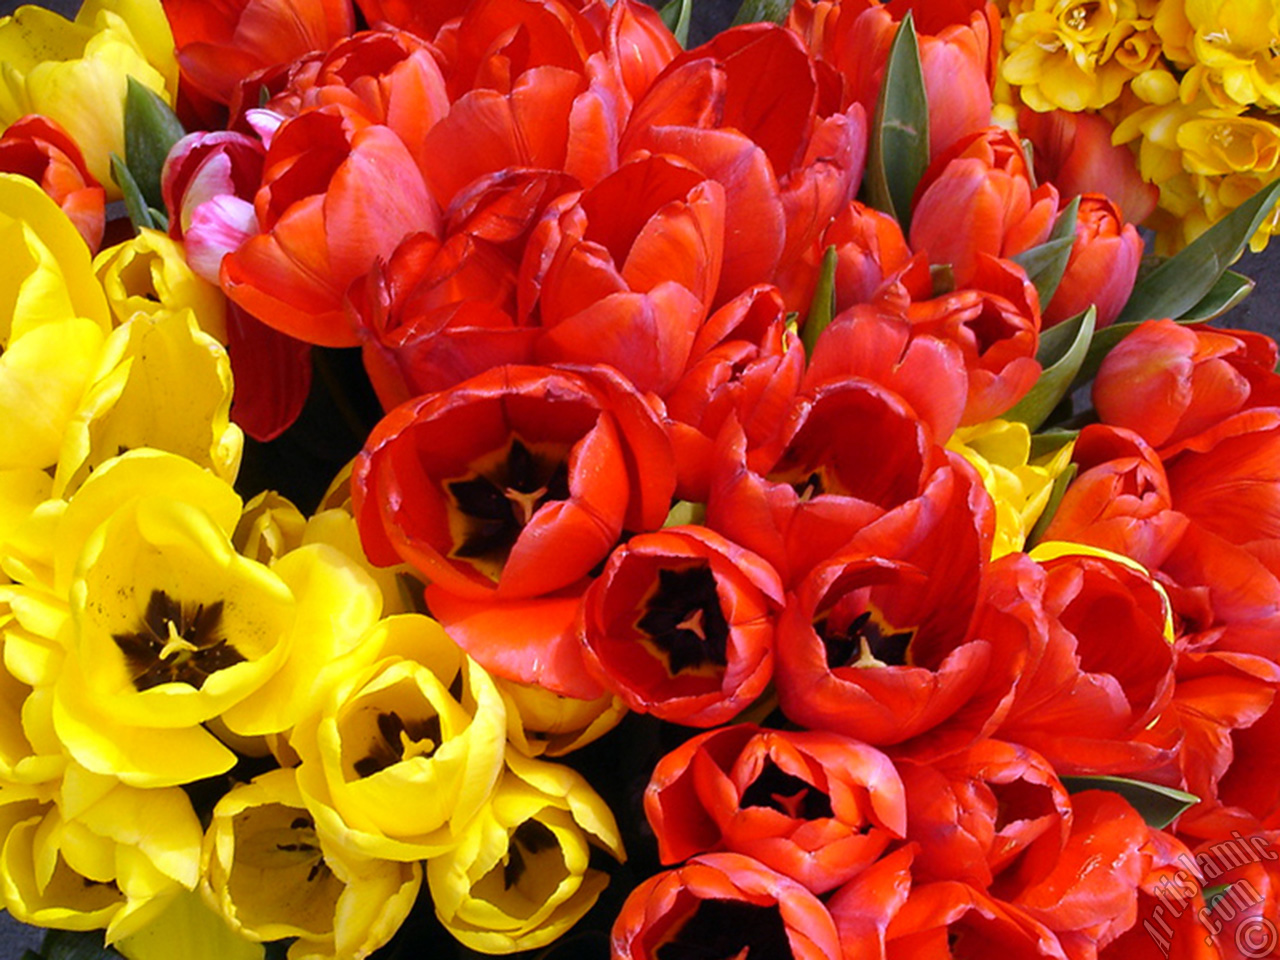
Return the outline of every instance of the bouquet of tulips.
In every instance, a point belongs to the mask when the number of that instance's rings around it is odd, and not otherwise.
[[[803,960],[1257,958],[1280,952],[1280,381],[1273,339],[1210,325],[1253,287],[1226,267],[1271,232],[1279,189],[1264,164],[1215,141],[1253,180],[1194,166],[1176,183],[1151,159],[1176,101],[1230,130],[1273,122],[1243,111],[1270,91],[1276,16],[1248,34],[1253,60],[1229,59],[1247,4],[1140,0],[1070,6],[1037,0],[747,0],[733,26],[693,46],[687,0],[656,10],[630,0],[87,0],[73,21],[31,6],[0,22],[0,634],[0,905],[19,921],[50,928],[43,956],[325,960],[493,955],[626,960]],[[1147,257],[1136,223],[1148,217],[1164,255]]]

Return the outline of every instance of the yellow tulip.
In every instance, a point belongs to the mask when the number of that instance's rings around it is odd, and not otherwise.
[[[36,5],[20,7],[13,15],[0,19],[0,125],[7,125],[25,114],[39,113],[58,121],[79,145],[91,173],[107,189],[109,199],[120,198],[110,172],[110,153],[124,157],[124,107],[127,79],[131,76],[172,104],[176,91],[177,74],[172,39],[159,0],[131,0],[115,3],[91,1],[83,5],[74,23]]]
[[[503,954],[542,947],[561,936],[593,906],[610,879],[606,873],[589,865],[593,845],[622,861],[625,855],[612,813],[583,777],[566,767],[529,759],[513,751],[509,753],[507,770],[481,816],[465,829],[456,848],[428,861],[427,878],[437,915],[446,928],[467,947],[489,954]]]
[[[108,942],[135,932],[159,912],[174,893],[196,887],[200,859],[201,827],[185,793],[179,789],[137,790],[106,776],[97,776],[72,763],[67,770],[52,804],[27,802],[0,808],[0,821],[12,814],[10,806],[21,807],[25,818],[11,824],[0,857],[0,882],[7,910],[26,922],[77,929],[105,927]]]
[[[307,519],[288,499],[273,491],[263,491],[247,503],[232,538],[238,552],[261,563],[268,564],[302,545]]]
[[[977,470],[996,507],[996,530],[992,552],[993,559],[1022,549],[1026,539],[1048,502],[1055,480],[1069,464],[1073,445],[1068,443],[1039,463],[1030,463],[1031,439],[1029,429],[1023,423],[994,420],[956,431],[946,446],[965,457]]]
[[[200,329],[221,343],[226,344],[226,300],[220,289],[195,274],[188,265],[181,244],[162,233],[144,228],[133,238],[100,252],[93,261],[93,267],[106,295],[116,323],[124,323],[140,313],[154,316],[185,309],[192,311]]]
[[[213,910],[199,894],[184,891],[170,898],[161,913],[143,928],[114,944],[115,949],[128,960],[172,960],[175,956],[187,960],[262,960],[265,952],[261,944],[244,938],[231,929],[221,916]]]
[[[291,743],[301,759],[297,779],[320,835],[334,847],[358,856],[410,861],[437,855],[456,844],[458,832],[485,805],[502,769],[507,721],[502,699],[488,674],[459,650],[435,622],[418,614],[387,618],[340,664],[343,672],[318,713],[297,723]]]
[[[607,693],[595,700],[585,701],[556,694],[542,687],[522,684],[499,677],[493,677],[507,707],[509,743],[526,756],[562,756],[597,739],[617,726],[628,710],[618,697]]]
[[[349,860],[328,846],[318,833],[290,768],[268,772],[250,783],[236,786],[216,805],[203,847],[201,891],[208,903],[242,936],[258,941],[298,937],[289,950],[289,960],[325,957],[359,960],[388,941],[409,913],[421,884],[421,868],[415,863]]]

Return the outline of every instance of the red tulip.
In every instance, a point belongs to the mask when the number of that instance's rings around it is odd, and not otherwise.
[[[913,302],[908,311],[914,333],[951,341],[960,348],[968,378],[968,396],[961,422],[966,426],[994,418],[1006,412],[1033,387],[1041,371],[1036,355],[1040,322],[1038,295],[1022,269],[1012,262],[980,254],[967,286],[929,300]]]
[[[1093,401],[1102,421],[1132,430],[1156,448],[1188,438],[1249,407],[1280,405],[1280,377],[1273,372],[1277,361],[1276,343],[1268,337],[1248,331],[1221,330],[1160,320],[1144,323],[1121,341],[1105,356],[1093,388]]]
[[[1039,849],[1033,849],[996,879],[989,892],[1054,932],[1070,956],[1091,956],[1093,951],[1108,944],[1137,921],[1138,890],[1152,862],[1143,848],[1150,831],[1140,815],[1117,792],[1089,790],[1073,795],[1071,831],[1065,843],[1042,841]]]
[[[1173,688],[1174,648],[1165,634],[1166,607],[1164,598],[1149,577],[1121,562],[1101,557],[1070,554],[1040,562],[1044,570],[1043,593],[1036,601],[1047,618],[1047,641],[1022,668],[1012,705],[994,735],[1031,747],[1044,755],[1062,773],[1100,773],[1124,775],[1151,768],[1168,757],[1158,749],[1135,740],[1169,703]]]
[[[962,349],[953,341],[917,332],[905,317],[898,317],[869,306],[857,306],[837,316],[819,338],[805,374],[803,390],[813,396],[827,382],[850,376],[865,378],[892,390],[906,401],[936,439],[950,437],[961,422],[967,400],[968,381]]]
[[[682,52],[679,43],[653,7],[633,0],[593,0],[582,8],[583,13],[591,22],[604,44],[601,53],[596,55],[614,78],[614,87],[624,92],[629,106],[642,96],[671,61]]]
[[[1221,960],[1222,956],[1200,920],[1204,902],[1204,880],[1184,865],[1195,865],[1190,852],[1183,843],[1163,831],[1150,830],[1141,852],[1145,862],[1150,862],[1140,885],[1137,909],[1138,922],[1097,953],[1102,960]]]
[[[325,49],[354,30],[354,18],[350,0],[221,0],[213,4],[205,0],[162,0],[172,30],[183,79],[204,96],[227,105],[239,80],[268,66],[285,63],[311,51]]]
[[[19,174],[37,183],[58,205],[73,223],[92,253],[96,253],[101,243],[105,224],[105,191],[89,171],[79,148],[67,132],[53,120],[39,115],[28,115],[10,124],[0,137],[0,172]]]
[[[1261,957],[1273,957],[1280,953],[1280,862],[1277,858],[1280,836],[1275,830],[1266,830],[1246,837],[1236,833],[1207,840],[1193,849],[1192,856],[1203,872],[1206,884],[1215,886],[1224,885],[1223,899],[1197,913],[1201,926],[1200,935],[1210,934],[1223,960],[1254,960]]]
[[[960,287],[968,285],[978,269],[981,255],[1006,258],[1040,244],[1048,238],[1058,211],[1058,192],[1050,182],[1035,186],[1020,141],[1005,129],[991,127],[954,143],[933,161],[920,182],[913,205],[909,237],[912,250],[926,255],[932,264],[950,264]]]
[[[915,845],[909,845],[899,849],[870,865],[832,895],[827,902],[838,931],[844,958],[867,958],[871,960],[885,960],[886,931],[907,898],[912,884],[911,866]]]
[[[959,880],[981,889],[989,888],[995,876],[1019,859],[1033,844],[1050,843],[1059,848],[1067,839],[1072,817],[1071,801],[1052,767],[1042,756],[1026,748],[993,740],[983,740],[958,753],[925,765],[900,760],[898,765],[906,791],[909,842],[914,840],[916,849],[912,872],[917,882]]]
[[[1138,170],[1135,155],[1128,146],[1112,144],[1112,125],[1099,114],[1058,111],[1041,113],[1024,108],[1018,116],[1019,135],[1031,141],[1036,174],[1040,182],[1054,182],[1062,195],[1068,197],[1085,194],[1105,194],[1119,207],[1126,223],[1141,223],[1155,210],[1159,192],[1156,185],[1144,182]]]
[[[821,895],[841,885],[872,864],[891,842],[906,832],[906,812],[901,781],[890,760],[881,752],[851,739],[820,731],[772,731],[741,723],[712,731],[685,742],[658,763],[645,795],[645,809],[664,863],[673,863],[701,853],[728,850],[750,856]]]
[[[1176,744],[1180,786],[1201,800],[1178,819],[1178,832],[1203,837],[1235,828],[1253,829],[1280,810],[1280,793],[1273,777],[1266,774],[1276,718],[1271,716],[1280,674],[1280,667],[1264,657],[1211,650],[1196,652],[1191,646],[1214,642],[1218,629],[1208,634],[1180,639],[1176,681],[1172,702],[1143,737],[1155,743]],[[1261,757],[1253,751],[1261,747]]]
[[[535,351],[542,362],[605,362],[614,365],[641,390],[664,394],[676,384],[691,354],[695,335],[711,302],[720,273],[726,199],[718,184],[673,158],[652,155],[630,161],[580,195],[570,194],[553,203],[531,235],[520,274],[519,306],[521,322],[543,327]]]
[[[763,693],[773,674],[774,618],[783,601],[782,583],[766,562],[704,527],[678,526],[634,536],[615,551],[584,597],[580,630],[586,665],[604,687],[619,696],[631,709],[674,722],[703,727],[729,721]]]
[[[805,368],[804,351],[797,335],[787,328],[785,313],[776,288],[761,286],[750,289],[715,312],[697,332],[691,353],[693,357],[678,383],[665,397],[669,428],[680,474],[676,496],[695,502],[706,502],[715,465],[716,438],[731,418],[742,427],[747,464],[764,468],[776,461],[787,439],[786,429]]]
[[[921,495],[856,533],[844,551],[816,567],[796,588],[779,623],[776,683],[781,708],[791,721],[852,736],[873,744],[900,744],[924,737],[908,747],[930,751],[967,746],[994,724],[1008,685],[988,682],[999,673],[990,642],[970,637],[968,629],[978,597],[984,563],[989,555],[990,501],[970,471],[957,465],[937,471]]]
[[[837,313],[859,304],[872,303],[882,296],[885,288],[910,261],[912,256],[898,223],[890,216],[854,201],[837,214],[818,239],[798,258],[779,272],[778,286],[782,289],[788,308],[807,316],[827,247],[836,246],[837,261],[834,279],[834,300]]]
[[[427,39],[435,37],[443,25],[460,17],[469,5],[465,0],[454,0],[424,4],[415,0],[356,0],[356,5],[371,26],[388,25],[405,30]]]
[[[915,503],[949,468],[950,460],[906,403],[892,392],[868,380],[852,377],[829,382],[795,404],[785,432],[786,448],[770,462],[749,461],[746,435],[736,421],[727,422],[718,439],[707,509],[707,524],[768,560],[788,584],[796,583],[816,564],[842,549],[858,531],[887,512]]]
[[[1173,510],[1167,475],[1157,455],[1139,436],[1127,430],[1090,424],[1080,433],[1073,451],[1073,460],[1080,472],[1066,492],[1044,538],[1089,544],[1131,558],[1151,570],[1161,569],[1187,527],[1187,518]]]
[[[842,953],[834,921],[824,904],[800,884],[769,869],[747,857],[732,852],[699,856],[680,868],[653,876],[636,888],[624,904],[612,930],[612,955],[619,960],[655,960],[680,955],[682,947],[724,957],[790,957],[794,960],[840,960]]]
[[[727,30],[708,43],[674,59],[634,108],[620,148],[626,156],[638,151],[674,154],[686,160],[724,187],[727,201],[724,266],[715,300],[720,305],[756,283],[772,281],[775,272],[803,255],[833,216],[851,200],[860,182],[866,143],[865,119],[861,106],[842,111],[822,95],[811,60],[795,36],[769,23],[758,23]],[[758,81],[767,72],[771,79],[768,96],[762,96]]]
[[[325,107],[288,120],[276,133],[266,156],[263,181],[254,201],[259,233],[222,261],[222,285],[229,297],[256,316],[296,338],[324,346],[355,346],[360,342],[342,304],[350,283],[367,272],[378,257],[387,258],[405,236],[422,230],[439,235],[440,214],[404,144],[389,128],[369,123],[339,107]]]
[[[1012,960],[1067,959],[1067,955],[1051,930],[1016,906],[998,901],[970,885],[954,880],[915,885],[885,931],[885,957],[894,960],[938,959],[977,960],[994,956],[1008,957]]]
[[[1121,220],[1118,209],[1105,197],[1098,194],[1081,195],[1073,247],[1059,287],[1042,313],[1045,328],[1074,316],[1092,305],[1097,308],[1096,327],[1101,328],[1110,325],[1121,312],[1132,291],[1143,252],[1143,242],[1134,226]]]
[[[431,45],[407,32],[395,30],[364,31],[333,44],[324,54],[291,73],[287,86],[267,101],[266,108],[288,118],[332,103],[366,118],[369,122],[388,126],[403,142],[422,170],[439,159],[426,150],[425,135],[450,109],[444,78]]]

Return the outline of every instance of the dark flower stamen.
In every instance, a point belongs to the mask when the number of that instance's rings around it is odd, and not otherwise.
[[[132,633],[113,634],[113,639],[124,656],[136,688],[141,691],[169,682],[186,683],[199,690],[210,675],[247,659],[219,632],[223,606],[222,600],[209,605],[200,604],[191,610],[162,591],[152,590],[139,630]]]
[[[378,713],[377,722],[378,736],[371,745],[369,754],[354,763],[353,768],[359,777],[364,778],[402,761],[404,757],[407,743],[412,743],[419,746],[412,754],[416,756],[431,757],[439,746],[442,738],[441,723],[438,715],[420,719],[410,719],[407,723],[395,711]]]
[[[763,770],[742,795],[740,807],[767,807],[777,810],[797,819],[810,820],[834,817],[829,796],[799,777],[783,772],[771,759],[766,758]]]
[[[860,664],[866,665],[901,666],[907,664],[906,653],[915,631],[885,632],[869,611],[864,611],[852,620],[843,631],[833,628],[826,616],[813,624],[824,645],[828,667],[832,669]]]
[[[666,654],[669,672],[674,675],[683,670],[711,663],[721,666],[727,665],[727,643],[729,628],[721,608],[714,576],[707,565],[678,570],[664,569],[658,571],[658,587],[645,604],[645,611],[636,623],[637,628],[648,636]]]
[[[521,532],[544,503],[569,499],[567,459],[531,450],[517,437],[513,437],[505,454],[488,467],[479,468],[474,476],[446,481],[445,486],[462,521],[455,530],[455,545],[449,556],[474,562],[477,568],[496,577]]]

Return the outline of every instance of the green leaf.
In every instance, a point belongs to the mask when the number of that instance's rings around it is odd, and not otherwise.
[[[1140,279],[1118,319],[1120,323],[1167,318],[1180,318],[1202,301],[1214,287],[1228,266],[1238,258],[1248,241],[1270,213],[1280,193],[1280,178],[1259,191],[1173,257],[1165,261]]]
[[[833,319],[835,308],[834,280],[838,257],[835,245],[829,245],[825,251],[820,273],[808,315],[801,333],[801,338],[807,357],[811,357],[820,336]]]
[[[1254,288],[1255,282],[1246,276],[1227,270],[1214,284],[1201,300],[1174,321],[1181,324],[1201,323],[1214,319],[1240,303]],[[1145,321],[1134,321],[1114,324],[1096,332],[1077,376],[1078,383],[1092,379],[1108,353],[1123,339]]]
[[[136,231],[144,228],[155,229],[155,222],[151,217],[147,203],[129,169],[117,154],[110,154],[112,176],[122,192],[126,211]]]
[[[1049,498],[1027,537],[1023,550],[1029,551],[1040,542],[1055,516],[1068,487],[1078,473],[1078,464],[1070,463],[1055,479]],[[1035,449],[1033,437],[1033,454]]]
[[[161,176],[163,165],[173,144],[185,134],[183,126],[165,101],[146,86],[129,77],[125,105],[125,158],[131,174],[149,206],[162,209]]]
[[[1108,776],[1083,776],[1079,777],[1063,777],[1062,782],[1070,794],[1092,789],[1107,790],[1118,794],[1126,799],[1151,827],[1162,830],[1183,812],[1200,801],[1197,796],[1171,787],[1124,778]]]
[[[1056,429],[1046,431],[1032,435],[1029,459],[1033,461],[1038,460],[1055,452],[1078,437],[1080,431]]]
[[[1232,271],[1226,271],[1204,297],[1194,306],[1176,320],[1181,323],[1207,322],[1217,318],[1239,304],[1252,292],[1256,285],[1253,279]]]
[[[104,936],[101,930],[85,931],[49,930],[41,944],[41,952],[45,960],[120,960],[121,955],[104,944]]]
[[[907,13],[900,25],[891,48],[877,103],[868,158],[867,187],[870,205],[895,217],[905,234],[909,227],[911,201],[919,181],[928,165],[929,152],[928,105],[926,98],[917,37],[911,13]]]
[[[743,0],[733,22],[733,26],[766,21],[780,24],[784,22],[789,14],[794,0]]]
[[[1231,883],[1224,883],[1203,888],[1202,892],[1206,907],[1212,910],[1217,899],[1227,893],[1231,886]]]
[[[672,32],[680,46],[687,49],[692,9],[692,0],[670,0],[659,11],[661,19]]]
[[[1075,230],[1080,198],[1076,197],[1059,213],[1049,237],[1044,243],[1010,257],[1026,271],[1031,282],[1035,285],[1042,307],[1047,307],[1058,287],[1065,271],[1076,236]]]
[[[25,949],[19,960],[45,960],[40,955],[34,952],[29,949]]]
[[[1045,331],[1041,336],[1041,343],[1037,355],[1043,369],[1042,373],[1031,391],[1009,411],[1004,414],[1004,419],[1023,422],[1034,432],[1043,423],[1069,390],[1087,353],[1094,330],[1096,309],[1091,305],[1087,310]]]

